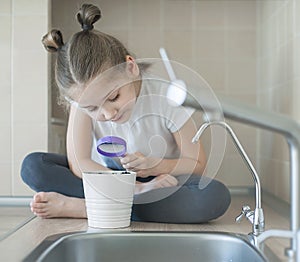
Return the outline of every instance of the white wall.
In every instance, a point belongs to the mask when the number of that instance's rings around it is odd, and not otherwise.
[[[283,1],[273,0],[256,1],[234,0],[151,0],[92,0],[91,2],[99,5],[103,13],[103,18],[96,24],[96,28],[119,38],[138,58],[151,57],[159,57],[158,50],[160,46],[166,47],[171,59],[182,63],[194,69],[206,79],[217,94],[221,93],[253,105],[289,115],[296,120],[300,120],[299,109],[300,32],[300,5],[298,0],[287,0]],[[0,138],[0,158],[1,176],[0,195],[19,195],[31,193],[19,179],[20,160],[30,151],[47,150],[48,123],[47,54],[40,43],[41,36],[48,31],[48,13],[50,13],[47,0],[1,0],[0,5],[0,84],[2,93],[0,97],[0,125],[1,129]],[[288,201],[289,189],[288,167],[289,163],[287,146],[281,138],[245,125],[231,123],[262,177],[263,188]],[[229,140],[226,154],[218,178],[230,186],[245,186],[252,185],[252,179],[243,162]],[[61,29],[66,40],[73,33],[81,29],[74,17],[83,0],[52,0],[52,27]],[[52,138],[57,133],[60,141],[62,134],[52,129]],[[61,111],[52,113],[55,118]]]
[[[48,0],[1,0],[0,5],[0,57],[1,61],[0,66],[0,88],[1,92],[0,101],[0,126],[1,130],[0,137],[0,167],[1,173],[0,194],[11,196],[24,195],[33,193],[22,182],[20,176],[20,169],[21,161],[28,152],[39,150],[46,151],[48,138],[48,88],[47,55],[42,46],[40,41],[42,36],[48,29]]]
[[[300,2],[296,0],[276,1],[266,0],[264,1],[258,1],[259,18],[258,23],[258,41],[259,45],[258,76],[258,87],[257,98],[259,107],[286,115],[298,122],[300,121],[300,102],[299,104],[300,93]],[[281,136],[272,134],[268,132],[261,132],[259,136],[259,141],[258,154],[263,186],[266,190],[289,202],[290,187],[289,182],[289,156],[287,143]]]

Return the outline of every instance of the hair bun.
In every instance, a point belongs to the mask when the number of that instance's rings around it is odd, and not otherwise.
[[[62,34],[59,30],[53,29],[42,38],[42,42],[46,50],[50,52],[56,52],[64,45],[63,40]]]
[[[83,30],[91,30],[94,28],[93,24],[101,18],[101,12],[99,8],[98,7],[91,4],[83,4],[76,16],[79,23],[80,23]]]

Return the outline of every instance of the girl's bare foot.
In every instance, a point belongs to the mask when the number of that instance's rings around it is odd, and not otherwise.
[[[135,190],[135,194],[140,194],[154,189],[168,187],[172,187],[177,186],[178,182],[178,180],[173,176],[168,174],[164,174],[156,177],[152,180],[150,182],[142,183],[136,183]]]
[[[80,218],[85,218],[87,217],[86,213],[85,200],[80,198],[69,197],[55,192],[39,192],[34,195],[32,202],[30,204],[32,212],[36,215],[43,218],[65,217]]]

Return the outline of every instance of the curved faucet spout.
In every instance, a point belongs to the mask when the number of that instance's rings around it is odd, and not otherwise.
[[[234,143],[250,171],[255,184],[255,200],[256,206],[254,211],[254,215],[253,222],[251,221],[253,225],[253,234],[256,235],[264,231],[264,218],[263,211],[261,205],[261,186],[260,179],[252,163],[238,139],[233,130],[226,122],[222,121],[214,121],[210,122],[205,122],[199,129],[195,135],[192,140],[193,143],[197,143],[199,141],[200,137],[206,129],[208,127],[212,125],[217,125],[222,127],[226,129],[230,135],[233,140]]]

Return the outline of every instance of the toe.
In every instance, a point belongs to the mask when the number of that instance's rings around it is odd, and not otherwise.
[[[47,211],[48,210],[47,208],[47,204],[41,203],[33,203],[31,207],[31,211],[35,213],[42,213]]]
[[[39,192],[35,194],[34,197],[34,202],[38,203],[43,202],[47,202],[47,194],[44,192]]]

